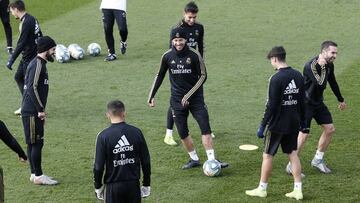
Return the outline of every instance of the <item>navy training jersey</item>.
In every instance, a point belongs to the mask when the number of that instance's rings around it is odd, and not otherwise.
[[[334,63],[329,63],[322,67],[317,63],[318,59],[318,56],[313,58],[305,64],[303,74],[304,74],[305,90],[305,102],[310,104],[315,105],[319,104],[323,102],[323,93],[326,88],[327,82],[329,82],[331,88],[336,97],[339,102],[344,102],[344,98],[342,96],[337,82],[335,77],[334,70]]]
[[[141,130],[124,122],[120,123],[114,123],[110,126],[98,134],[96,142],[96,149],[94,167],[94,180],[95,188],[101,187],[103,174],[105,168],[104,183],[110,183],[126,181],[140,180],[140,167],[142,167],[143,177],[143,186],[150,186],[150,176],[151,172],[150,163],[150,157],[147,145]]]
[[[303,77],[300,72],[290,67],[280,68],[270,79],[269,83],[268,98],[264,115],[262,122],[263,125],[268,125],[268,129],[270,132],[274,132],[283,134],[296,133],[300,130],[300,123],[304,118],[304,82]]]
[[[48,73],[46,65],[47,61],[40,57],[36,57],[32,59],[27,68],[25,76],[24,89],[21,113],[22,116],[37,116],[39,112],[45,112],[46,103],[47,103],[48,92],[49,88]]]
[[[171,105],[173,109],[182,109],[181,100],[185,99],[189,101],[190,105],[197,102],[202,103],[204,102],[203,89],[203,84],[206,79],[206,70],[205,65],[199,53],[195,50],[185,45],[182,51],[177,51],[174,47],[163,54],[161,61],[160,68],[155,78],[153,85],[149,94],[148,102],[154,97],[162,82],[165,76],[167,71],[169,72],[169,77],[171,85]]]

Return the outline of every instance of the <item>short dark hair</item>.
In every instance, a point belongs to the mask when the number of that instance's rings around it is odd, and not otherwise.
[[[337,47],[338,46],[337,43],[336,43],[333,41],[328,40],[323,42],[322,41],[321,47],[321,51],[328,48],[328,47],[332,46]]]
[[[267,56],[267,59],[272,59],[270,58],[275,57],[280,61],[284,62],[286,59],[286,52],[283,46],[276,46],[272,48],[269,52]]]
[[[16,1],[15,1],[9,4],[9,8],[15,8],[20,11],[25,11],[25,4],[22,0],[18,0]]]
[[[123,102],[119,100],[112,100],[114,101],[110,101],[107,105],[107,111],[113,115],[116,116],[121,115],[119,114],[125,112],[125,106]]]
[[[189,13],[187,12],[194,13],[198,13],[199,10],[198,7],[194,1],[192,1],[187,4],[186,5],[184,9],[185,13]]]

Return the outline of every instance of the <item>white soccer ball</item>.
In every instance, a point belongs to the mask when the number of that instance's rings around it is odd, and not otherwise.
[[[56,47],[56,56],[55,54],[56,61],[61,62],[59,63],[64,63],[70,60],[70,55],[69,51],[64,45],[60,44],[59,43]]]
[[[207,160],[203,165],[203,171],[206,176],[213,177],[220,175],[221,171],[221,165],[219,161],[215,160]]]
[[[77,44],[70,44],[68,48],[69,52],[71,57],[77,60],[83,59],[84,57],[84,50]]]
[[[93,43],[89,44],[89,45],[87,49],[87,52],[92,56],[98,56],[100,54],[101,50],[101,48],[99,44],[97,43]]]

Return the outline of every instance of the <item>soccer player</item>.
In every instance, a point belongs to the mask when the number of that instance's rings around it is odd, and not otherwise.
[[[186,41],[186,32],[180,27],[173,29],[171,36],[173,47],[162,55],[160,68],[155,78],[153,85],[149,94],[148,103],[150,107],[155,107],[155,95],[161,84],[168,70],[171,86],[171,93],[170,104],[176,126],[182,142],[190,157],[190,161],[183,166],[182,169],[187,169],[200,166],[200,161],[193,144],[193,140],[189,134],[187,120],[190,111],[198,123],[202,134],[202,142],[207,154],[208,160],[214,160],[215,156],[211,134],[211,130],[209,122],[209,117],[203,94],[203,84],[206,79],[206,72],[205,65],[199,53],[195,50],[187,46]],[[228,163],[221,163],[222,168],[228,167]]]
[[[273,157],[277,152],[279,145],[281,145],[283,152],[287,154],[293,167],[294,189],[291,193],[286,194],[287,197],[299,200],[303,198],[301,178],[301,164],[296,152],[297,146],[297,137],[300,125],[304,118],[304,80],[300,72],[292,68],[286,64],[286,54],[285,49],[281,46],[277,46],[272,48],[267,57],[270,60],[271,64],[277,71],[270,79],[269,83],[268,98],[265,111],[264,116],[258,130],[257,135],[260,138],[264,138],[264,130],[267,126],[267,132],[265,138],[265,145],[263,155],[263,160],[261,170],[261,176],[258,188],[251,190],[247,190],[245,193],[250,196],[265,197],[267,196],[267,189],[268,181],[272,168],[272,163]]]
[[[107,110],[106,114],[112,124],[97,135],[94,168],[94,184],[96,197],[101,200],[104,199],[107,203],[130,202],[141,202],[141,197],[146,197],[150,195],[150,183],[151,173],[150,156],[146,142],[141,130],[125,122],[125,108],[124,103],[118,100],[114,100],[107,104]],[[140,168],[142,169],[143,177],[143,183],[141,187],[139,182],[140,176]],[[104,179],[103,177],[104,169],[105,171]],[[103,184],[106,185],[104,190]]]
[[[9,11],[9,7],[8,9],[9,4],[9,0],[0,0],[0,16],[4,29],[6,37],[7,45],[7,52],[10,54],[12,54],[13,50],[12,43],[12,30],[10,22]]]
[[[0,139],[11,149],[18,154],[19,160],[22,162],[26,162],[27,158],[26,154],[25,153],[19,144],[16,140],[11,134],[4,123],[0,119]],[[3,171],[0,165],[0,203],[3,203],[4,201],[4,192],[3,175]]]
[[[126,42],[128,34],[127,24],[126,19],[126,4],[127,4],[126,0],[102,0],[100,7],[102,11],[103,15],[102,19],[103,19],[104,30],[105,34],[105,38],[108,48],[108,52],[109,52],[108,56],[103,61],[112,61],[116,59],[114,40],[113,32],[114,20],[117,23],[121,39],[120,44],[120,49],[122,54],[126,53],[127,46],[127,42]]]
[[[23,95],[24,80],[27,67],[31,60],[36,56],[37,52],[37,47],[36,42],[39,37],[43,35],[40,29],[38,21],[32,16],[26,12],[24,2],[20,0],[15,1],[9,4],[10,12],[15,18],[20,20],[20,33],[16,48],[15,49],[9,59],[6,65],[8,69],[12,70],[12,66],[18,56],[22,53],[22,58],[18,66],[18,68],[15,74],[15,80],[22,95]],[[14,112],[16,115],[20,115],[22,109],[19,109]]]
[[[43,174],[42,168],[41,166],[42,150],[44,142],[44,128],[46,115],[45,111],[46,107],[49,87],[48,75],[48,71],[46,65],[47,62],[53,62],[55,57],[55,50],[56,44],[54,40],[47,36],[45,36],[38,39],[37,46],[37,55],[28,65],[25,77],[25,81],[23,99],[21,113],[26,143],[28,148],[27,150],[31,172],[30,181],[35,184],[50,185],[54,185],[58,183],[57,181]]]
[[[309,137],[311,121],[313,117],[318,125],[322,125],[323,131],[318,142],[318,146],[314,157],[311,162],[311,165],[316,168],[321,172],[326,174],[331,173],[331,169],[324,163],[324,154],[330,144],[332,136],[335,131],[331,114],[323,101],[323,93],[328,82],[339,103],[338,108],[343,111],[346,107],[346,104],[340,90],[334,74],[334,64],[337,54],[337,44],[332,41],[324,41],[321,45],[320,54],[309,61],[305,64],[303,73],[305,82],[305,102],[306,106],[305,111],[305,118],[304,129],[299,132],[298,141],[298,155],[300,153],[308,137]],[[291,164],[289,163],[286,168],[287,173],[291,173]]]
[[[198,50],[202,58],[204,57],[204,29],[203,25],[196,21],[198,11],[199,11],[198,7],[194,2],[190,2],[184,7],[183,19],[171,29],[170,36],[175,29],[179,27],[183,28],[186,34],[187,45],[192,48]],[[167,125],[166,134],[164,140],[165,143],[172,146],[177,145],[173,137],[173,133],[174,121],[172,113],[170,106],[167,115]],[[172,41],[170,38],[170,49],[172,46]],[[214,139],[214,135],[212,134],[212,135]]]

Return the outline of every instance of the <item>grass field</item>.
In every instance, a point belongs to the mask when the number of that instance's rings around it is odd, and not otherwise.
[[[125,56],[118,55],[119,60],[109,63],[103,62],[106,50],[99,8],[100,1],[88,0],[65,1],[55,0],[49,1],[33,0],[27,2],[29,12],[38,17],[43,33],[52,36],[59,44],[77,43],[85,49],[90,42],[99,42],[103,49],[102,55],[95,58],[88,56],[83,60],[62,64],[48,64],[50,87],[47,110],[46,139],[43,156],[43,168],[45,173],[56,178],[61,184],[54,187],[35,186],[29,182],[29,170],[27,165],[18,163],[17,156],[0,143],[0,163],[4,170],[6,203],[95,202],[92,179],[94,144],[97,133],[109,124],[104,115],[106,102],[115,98],[123,100],[127,108],[127,122],[141,128],[146,137],[152,159],[152,195],[143,202],[289,202],[284,194],[292,190],[293,184],[292,178],[284,173],[287,157],[281,153],[276,156],[266,199],[249,198],[243,191],[257,187],[259,179],[261,160],[261,150],[246,152],[238,150],[239,144],[250,143],[262,146],[262,140],[257,139],[255,133],[263,112],[267,89],[267,79],[275,72],[265,57],[268,50],[275,45],[283,45],[288,53],[288,63],[300,71],[307,60],[318,53],[320,43],[330,38],[339,44],[339,54],[335,66],[336,77],[349,108],[342,112],[337,109],[337,101],[329,87],[325,92],[325,101],[333,115],[336,132],[325,158],[335,173],[328,175],[321,174],[309,166],[321,129],[313,123],[312,136],[307,143],[301,157],[304,172],[307,176],[303,181],[304,202],[359,202],[360,143],[358,139],[360,114],[360,87],[358,69],[360,65],[360,27],[358,21],[360,3],[356,0],[339,1],[335,0],[273,0],[265,1],[237,0],[196,1],[200,7],[199,20],[205,27],[207,78],[205,86],[205,98],[209,109],[212,127],[216,135],[215,143],[216,155],[221,160],[230,162],[231,166],[222,172],[222,176],[215,178],[204,177],[200,168],[186,171],[179,169],[189,158],[181,146],[171,147],[163,144],[163,139],[169,94],[169,83],[166,79],[157,95],[157,107],[153,109],[147,108],[146,99],[162,54],[168,47],[169,28],[181,18],[183,5],[188,1],[168,0],[153,0],[149,2],[137,0],[128,1],[128,26],[129,30],[128,51]],[[21,120],[11,113],[20,106],[20,95],[13,77],[14,73],[5,68],[7,53],[0,51],[0,103],[0,119],[5,122],[25,149]],[[199,130],[194,120],[190,118],[190,128],[201,159],[205,160],[206,155],[200,143]],[[16,34],[18,23],[12,17],[13,29]],[[3,34],[1,30],[1,47],[5,45]],[[120,46],[117,39],[117,51]]]

